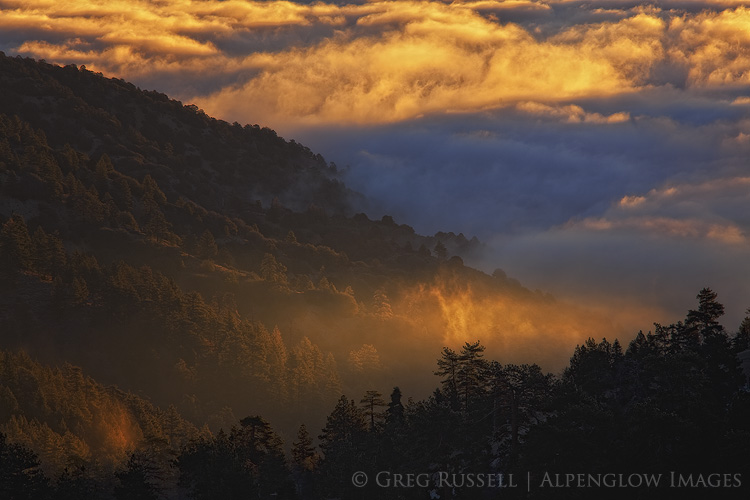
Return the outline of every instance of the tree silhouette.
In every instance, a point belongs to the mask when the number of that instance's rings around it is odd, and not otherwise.
[[[115,487],[114,493],[116,500],[156,500],[160,498],[160,492],[157,485],[158,475],[158,468],[143,454],[135,453],[130,456],[125,469],[115,474],[118,479],[120,484]]]
[[[382,394],[375,390],[368,390],[364,396],[360,401],[360,403],[364,409],[364,416],[370,420],[370,431],[373,432],[376,430],[376,420],[383,420],[384,414],[378,411],[375,408],[387,406],[385,402],[382,398]]]
[[[34,500],[46,498],[50,491],[48,481],[41,470],[36,455],[29,449],[20,445],[8,443],[5,434],[0,433],[0,498],[11,500]]]

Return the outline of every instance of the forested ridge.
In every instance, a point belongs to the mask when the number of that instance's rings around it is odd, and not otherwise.
[[[750,394],[736,355],[750,347],[750,316],[731,337],[718,321],[724,310],[713,291],[702,289],[697,309],[689,311],[684,321],[639,334],[624,350],[618,341],[590,340],[577,347],[561,376],[544,373],[537,364],[503,364],[485,358],[481,342],[466,342],[460,351],[444,348],[435,366],[441,384],[428,399],[405,401],[398,386],[387,397],[374,388],[357,397],[339,396],[319,434],[302,423],[288,453],[280,437],[262,416],[248,416],[215,433],[188,424],[171,406],[166,412],[131,394],[101,386],[69,364],[60,369],[46,368],[23,354],[1,353],[0,391],[5,422],[0,439],[0,490],[9,498],[238,498],[495,498],[663,498],[676,494],[689,498],[745,498],[750,470]],[[633,486],[617,489],[598,486],[558,490],[542,487],[539,478],[569,474],[667,475],[653,487]],[[534,478],[533,488],[503,487],[479,487],[459,477],[499,475]],[[391,488],[394,474],[422,478],[418,484]],[[356,473],[372,478],[363,488],[352,484]],[[675,483],[670,475],[679,474],[684,483]]]
[[[742,473],[750,485],[750,404],[736,355],[750,347],[750,318],[736,330],[719,324],[724,310],[712,289],[700,290],[697,307],[683,321],[637,336],[628,346],[590,339],[572,350],[583,330],[611,338],[605,321],[521,285],[498,269],[491,276],[464,265],[462,258],[481,247],[477,240],[447,232],[426,237],[387,216],[375,221],[355,211],[358,196],[341,183],[336,165],[265,128],[216,121],[195,107],[80,68],[0,55],[0,498],[382,498],[575,497],[593,492],[455,487],[383,489],[372,481],[378,471],[411,474],[672,471]],[[533,354],[573,352],[560,376],[543,371]],[[393,385],[435,387],[433,371],[441,385],[429,397],[409,398]],[[490,350],[516,349],[520,362],[492,361]],[[365,488],[352,487],[352,473],[365,471],[372,480]]]

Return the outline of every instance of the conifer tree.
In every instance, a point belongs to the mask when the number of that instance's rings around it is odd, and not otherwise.
[[[375,390],[368,390],[360,402],[364,411],[364,416],[370,420],[370,432],[375,432],[376,428],[376,420],[380,421],[384,418],[384,414],[376,409],[379,407],[385,407],[386,403],[382,398],[382,394]]]
[[[350,401],[346,396],[341,396],[332,412],[327,418],[326,424],[320,437],[320,446],[324,456],[321,463],[320,476],[325,495],[340,497],[350,488],[352,472],[365,469],[367,453],[367,424],[364,415],[360,409],[356,407],[354,401]]]
[[[199,258],[206,259],[211,259],[215,257],[218,253],[218,248],[215,242],[213,234],[207,229],[201,236],[198,242],[197,249],[197,254]]]
[[[437,360],[438,368],[433,374],[443,378],[442,382],[444,392],[451,398],[457,398],[458,390],[458,374],[460,367],[460,356],[453,350],[447,347],[444,347],[440,358]]]
[[[481,345],[480,340],[473,343],[466,342],[462,348],[459,357],[459,366],[456,376],[456,383],[460,394],[463,398],[464,408],[467,411],[474,400],[484,389],[482,383],[482,375],[486,365],[483,355],[485,347]]]
[[[292,461],[297,484],[297,492],[301,498],[306,499],[312,497],[314,489],[314,473],[317,469],[319,458],[316,453],[313,444],[312,439],[307,430],[305,424],[301,424],[298,430],[297,439],[293,444],[292,449]]]
[[[13,276],[17,273],[31,269],[33,264],[33,245],[24,218],[19,215],[14,215],[4,223],[0,229],[0,264],[3,274],[9,277]]]
[[[36,455],[29,449],[20,445],[8,443],[5,434],[0,433],[0,498],[18,500],[35,500],[45,498],[49,491],[48,481],[41,470]]]
[[[743,319],[741,323],[736,336],[733,341],[733,345],[735,352],[741,352],[750,349],[750,307],[746,311],[746,315]]]
[[[143,454],[135,453],[130,456],[125,469],[116,473],[119,484],[115,488],[114,495],[117,500],[158,500],[160,497],[160,492],[157,485],[158,479],[158,468]]]
[[[697,310],[690,310],[685,321],[686,333],[696,342],[701,343],[707,339],[723,333],[723,327],[719,324],[718,320],[724,313],[724,306],[717,301],[717,293],[708,288],[702,288],[696,297],[699,301],[699,306]]]
[[[293,444],[292,451],[292,460],[299,470],[313,471],[316,467],[317,457],[313,443],[312,438],[306,428],[305,424],[301,424],[298,430],[297,439]]]

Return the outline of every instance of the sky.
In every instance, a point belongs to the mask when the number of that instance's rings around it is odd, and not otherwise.
[[[631,332],[682,319],[702,286],[712,287],[727,307],[726,325],[734,331],[750,305],[750,8],[735,0],[638,2],[634,1],[367,1],[323,3],[173,0],[0,0],[0,50],[62,64],[72,63],[166,93],[226,121],[264,125],[311,148],[339,166],[348,185],[368,196],[363,210],[373,217],[389,214],[426,235],[445,230],[479,237],[486,246],[468,262],[489,272],[498,267],[528,287],[587,304],[622,320]],[[649,310],[647,319],[634,313]]]

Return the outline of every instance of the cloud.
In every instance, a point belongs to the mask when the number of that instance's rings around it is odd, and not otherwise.
[[[599,231],[630,231],[667,237],[712,240],[728,245],[747,245],[750,232],[750,222],[739,217],[750,203],[750,176],[712,179],[698,183],[672,184],[651,190],[644,195],[625,195],[601,216],[568,221],[565,226],[568,230]]]
[[[5,49],[61,63],[85,63],[92,69],[122,77],[165,82],[176,89],[178,96],[196,102],[209,112],[233,120],[262,122],[277,126],[293,123],[390,123],[436,113],[472,112],[527,102],[547,104],[633,92],[654,84],[672,83],[700,88],[746,83],[750,77],[750,10],[741,7],[693,12],[637,6],[608,10],[606,1],[592,7],[581,4],[574,10],[585,12],[591,22],[579,23],[561,2],[507,1],[454,2],[378,1],[346,5],[318,3],[173,0],[157,1],[0,1],[0,40]],[[194,83],[179,85],[178,79],[191,71]],[[553,8],[563,9],[561,18],[554,15]],[[521,15],[517,23],[504,20]],[[573,24],[564,23],[569,15]]]
[[[580,106],[571,104],[565,105],[552,106],[531,101],[529,102],[522,102],[516,105],[516,109],[530,114],[545,117],[551,117],[557,119],[563,120],[569,123],[586,123],[607,124],[624,122],[630,120],[630,114],[627,112],[619,112],[606,116],[599,113],[591,113],[587,112]]]

